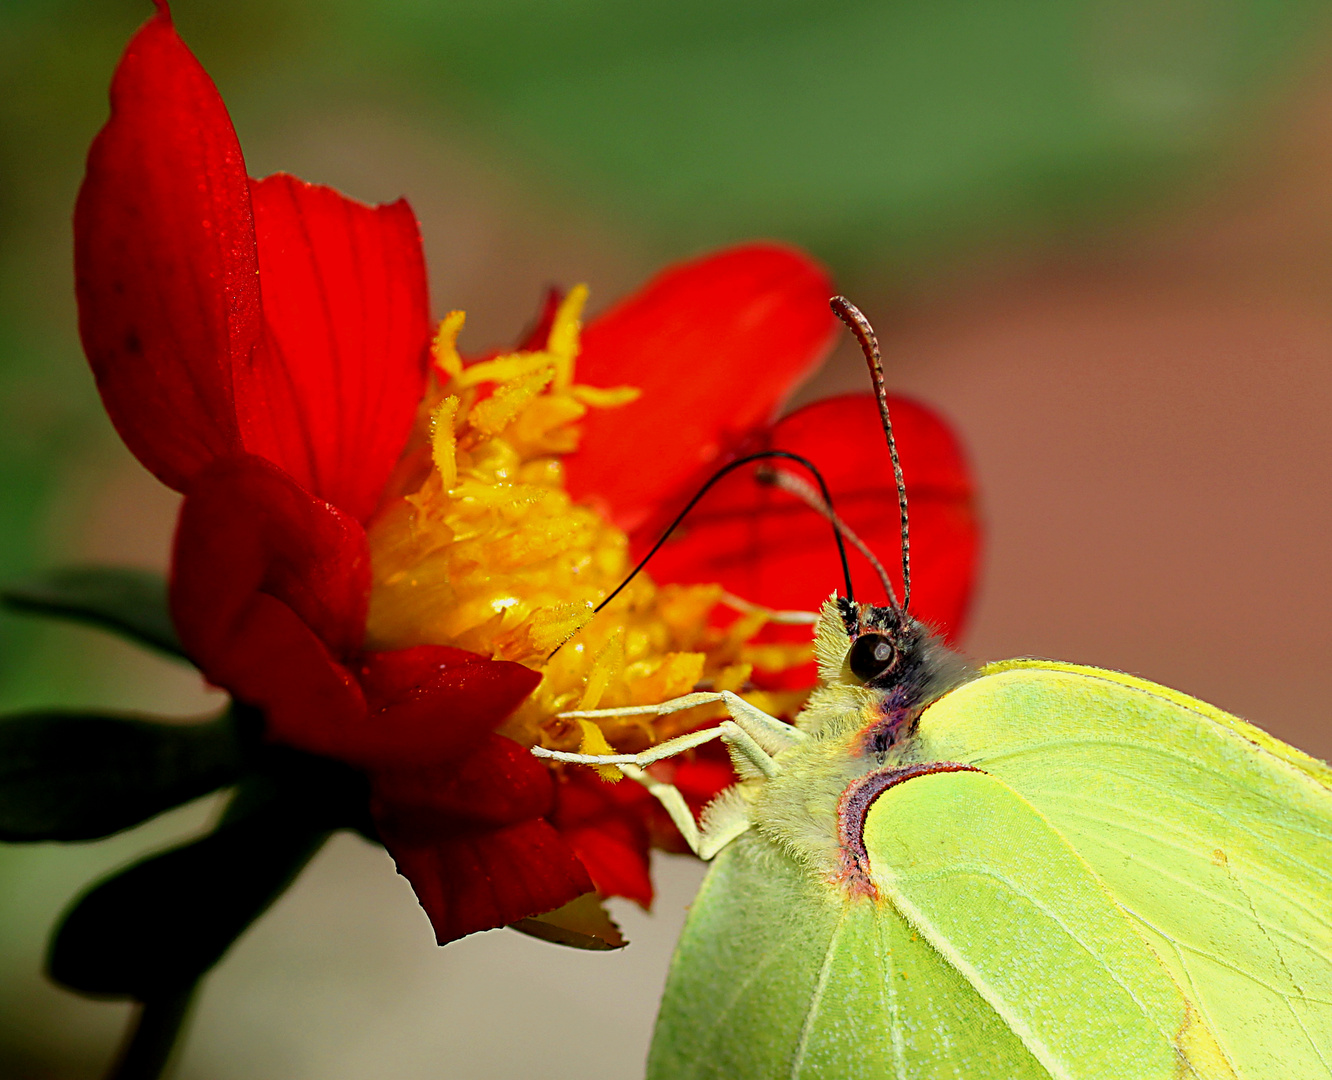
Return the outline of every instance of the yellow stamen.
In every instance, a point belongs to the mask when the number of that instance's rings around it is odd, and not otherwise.
[[[570,391],[572,397],[584,405],[595,408],[614,408],[630,403],[642,395],[638,387],[626,386],[603,388],[584,386],[571,386]]]
[[[462,361],[456,349],[456,339],[465,322],[465,312],[456,310],[449,312],[441,322],[431,347],[432,358],[437,366],[449,376],[456,377],[462,370]]]
[[[469,365],[453,377],[453,384],[460,389],[474,387],[484,383],[506,383],[538,370],[552,366],[551,360],[545,353],[514,353],[501,355]]]
[[[593,755],[612,755],[617,752],[607,741],[601,729],[591,721],[583,719],[575,720],[581,732],[581,739],[577,753]],[[615,765],[599,765],[593,767],[603,780],[615,782],[621,779],[623,775]]]
[[[578,706],[578,711],[591,710],[597,708],[611,680],[622,672],[624,667],[624,650],[623,633],[617,630],[605,647],[599,651],[589,670],[586,687]]]
[[[752,675],[753,665],[748,663],[738,663],[723,668],[715,677],[713,681],[713,688],[717,691],[724,691],[739,692]]]
[[[661,718],[627,717],[575,725],[558,718],[560,711],[652,703],[706,686],[732,690],[790,716],[803,695],[755,692],[748,683],[753,669],[782,669],[809,659],[810,646],[756,645],[752,641],[771,613],[749,609],[720,630],[713,618],[727,610],[720,585],[658,586],[641,574],[595,619],[591,610],[625,578],[630,567],[628,537],[594,510],[574,503],[565,488],[561,456],[578,448],[578,423],[590,408],[617,407],[639,396],[636,387],[587,387],[573,382],[586,289],[579,285],[560,304],[544,347],[464,365],[455,348],[464,315],[453,311],[440,325],[431,350],[443,381],[432,384],[411,441],[384,503],[368,529],[374,575],[367,631],[368,649],[400,648],[429,643],[450,645],[525,664],[543,675],[540,685],[499,730],[518,741],[594,753],[633,752],[722,715],[713,705]],[[607,780],[621,775],[617,768],[603,766]]]
[[[447,491],[453,488],[457,478],[455,422],[460,402],[456,396],[449,396],[442,401],[430,418],[432,461],[439,475],[441,487]]]
[[[477,433],[484,436],[495,435],[503,431],[526,406],[554,379],[555,371],[548,367],[543,367],[500,385],[491,396],[480,401],[471,409],[470,422]]]
[[[562,391],[569,389],[572,383],[574,362],[578,356],[582,313],[589,292],[585,285],[579,284],[570,290],[559,305],[548,336],[546,352],[556,360],[556,389]]]

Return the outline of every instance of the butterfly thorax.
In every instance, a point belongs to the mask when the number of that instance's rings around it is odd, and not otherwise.
[[[974,670],[924,625],[893,608],[854,603],[834,596],[823,607],[815,643],[821,682],[795,723],[811,737],[779,755],[780,774],[742,784],[753,827],[836,888],[844,879],[861,837],[848,835],[863,821],[863,809],[848,805],[848,794],[872,786],[875,774],[922,766],[922,755],[913,737],[919,715],[929,704],[974,676]]]

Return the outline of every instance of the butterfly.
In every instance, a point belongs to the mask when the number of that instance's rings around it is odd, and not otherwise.
[[[1066,663],[1019,659],[974,668],[910,613],[908,515],[873,330],[853,304],[837,296],[832,307],[855,334],[870,364],[898,486],[902,526],[903,598],[877,565],[888,599],[882,606],[833,594],[823,606],[814,636],[820,683],[792,725],[763,713],[733,693],[695,693],[655,705],[568,714],[581,717],[674,712],[708,702],[722,702],[730,718],[633,755],[535,754],[573,763],[617,767],[660,799],[692,849],[712,863],[674,954],[649,1056],[648,1080],[851,1077],[1102,1080],[1311,1080],[1332,1077],[1332,769],[1247,723],[1194,698],[1129,675]],[[716,738],[725,742],[740,778],[695,821],[679,792],[650,774],[648,766]],[[768,475],[820,512],[859,547],[826,499],[790,473]]]

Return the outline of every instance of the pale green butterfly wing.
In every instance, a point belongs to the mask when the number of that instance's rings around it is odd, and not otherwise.
[[[739,837],[717,857],[693,906],[673,962],[649,1058],[648,1080],[823,1078],[830,1080],[969,1080],[991,1076],[1011,1080],[1045,1080],[1049,1076],[978,993],[896,912],[865,899],[853,903],[821,882],[763,837],[752,832]]]
[[[1075,851],[1029,803],[999,780],[982,772],[962,771],[921,775],[892,787],[877,799],[866,818],[864,838],[877,891],[982,995],[1052,1077],[1121,1080],[1183,1077],[1222,1078],[1234,1075],[1194,1008],[1127,918]],[[988,1068],[968,1075],[1000,1078],[1004,1072]]]
[[[990,667],[982,677],[944,697],[922,715],[913,750],[927,760],[950,760],[976,765],[1028,799],[1091,867],[1188,993],[1243,1080],[1332,1078],[1332,774],[1327,767],[1211,706],[1133,677],[1070,665],[1019,661]]]
[[[744,835],[720,855],[690,915],[668,983],[650,1061],[649,1077],[910,1078],[1144,1080],[1220,1080],[1234,1076],[1184,995],[1095,876],[1033,807],[998,780],[972,771],[913,778],[878,797],[864,829],[879,898],[851,897],[843,887],[825,882],[757,833]]]

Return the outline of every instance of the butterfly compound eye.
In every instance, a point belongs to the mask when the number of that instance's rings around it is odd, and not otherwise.
[[[874,633],[861,635],[854,641],[849,654],[849,665],[852,672],[858,679],[867,682],[894,668],[898,658],[898,651],[890,639],[886,635]]]

